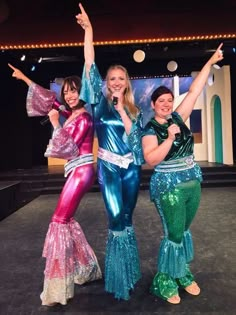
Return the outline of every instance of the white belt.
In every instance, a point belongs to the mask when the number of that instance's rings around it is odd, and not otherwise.
[[[67,177],[70,172],[75,168],[79,166],[85,165],[88,164],[92,164],[94,162],[93,155],[94,154],[85,154],[67,162],[64,166],[64,176]]]
[[[123,168],[127,169],[129,166],[129,164],[133,162],[133,157],[131,152],[122,156],[99,147],[98,150],[98,157],[103,160],[111,163]]]
[[[182,158],[168,161],[164,161],[159,164],[156,166],[155,166],[154,170],[158,172],[172,172],[181,171],[193,168],[196,164],[192,155]]]

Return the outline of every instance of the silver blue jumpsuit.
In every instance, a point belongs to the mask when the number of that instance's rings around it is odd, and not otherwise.
[[[122,121],[119,114],[115,109],[113,105],[109,104],[102,92],[102,79],[95,64],[93,64],[87,79],[84,70],[83,79],[86,84],[83,86],[80,97],[88,103],[92,104],[92,109],[99,146],[97,163],[98,179],[106,208],[109,224],[108,237],[106,246],[105,269],[105,290],[114,294],[115,298],[128,300],[130,291],[141,277],[139,259],[136,239],[132,223],[132,216],[137,201],[140,183],[141,164],[144,162],[141,147],[141,113],[133,123],[131,133],[127,135]]]

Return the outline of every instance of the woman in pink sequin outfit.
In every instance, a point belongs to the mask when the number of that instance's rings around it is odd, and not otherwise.
[[[58,303],[65,305],[74,295],[74,283],[80,284],[101,278],[101,271],[96,257],[93,250],[88,243],[82,230],[79,224],[73,217],[82,198],[94,183],[95,175],[92,152],[94,135],[94,128],[91,115],[85,110],[83,101],[79,99],[81,86],[81,81],[79,77],[75,76],[67,77],[64,81],[61,91],[61,96],[68,109],[61,112],[67,119],[62,127],[60,124],[58,107],[61,105],[56,101],[56,94],[52,91],[46,89],[33,82],[18,69],[9,64],[9,66],[13,71],[12,76],[23,81],[29,86],[26,107],[29,116],[35,116],[48,115],[53,128],[53,133],[45,154],[46,157],[54,157],[69,160],[65,165],[65,175],[67,179],[59,198],[56,208],[52,217],[46,237],[42,256],[46,258],[46,265],[44,273],[44,282],[43,291],[40,296],[42,301],[42,305],[52,306]]]

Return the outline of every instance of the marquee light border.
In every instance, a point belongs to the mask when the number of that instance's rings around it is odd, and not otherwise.
[[[189,41],[199,40],[198,41],[204,40],[231,39],[236,38],[236,34],[218,34],[216,35],[207,35],[185,36],[176,37],[158,38],[139,39],[129,40],[122,40],[100,41],[95,41],[93,45],[97,46],[113,45],[138,44],[162,43],[174,42]],[[33,49],[51,48],[74,47],[80,47],[85,44],[82,42],[66,42],[62,43],[46,43],[36,44],[6,45],[0,45],[0,50]]]

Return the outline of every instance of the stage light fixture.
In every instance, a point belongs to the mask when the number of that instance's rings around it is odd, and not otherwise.
[[[133,55],[133,60],[134,58],[135,62],[140,63],[144,61],[145,57],[145,52],[142,50],[136,50]]]
[[[171,72],[173,72],[177,70],[178,66],[177,62],[172,60],[173,61],[169,61],[167,65],[167,69]]]

